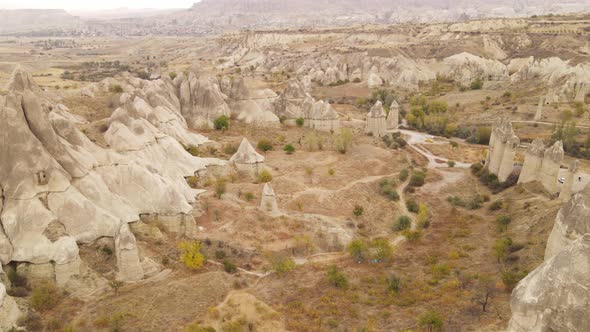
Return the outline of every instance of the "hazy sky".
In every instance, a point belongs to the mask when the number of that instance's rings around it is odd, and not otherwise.
[[[59,8],[69,10],[82,10],[124,8],[187,8],[199,0],[90,0],[18,0],[0,0],[0,9],[33,8]]]

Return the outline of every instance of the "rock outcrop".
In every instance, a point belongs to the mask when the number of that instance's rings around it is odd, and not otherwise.
[[[226,102],[227,96],[221,92],[217,79],[212,77],[198,77],[194,72],[190,72],[188,76],[180,72],[174,80],[174,84],[178,92],[177,93],[181,108],[181,111],[189,126],[193,128],[212,127],[215,119],[223,115],[230,117],[230,110]]]
[[[556,142],[551,147],[546,149],[542,139],[535,139],[525,154],[525,160],[519,178],[518,183],[526,183],[534,181],[540,181],[545,189],[552,194],[560,192],[558,180],[559,176],[560,164],[564,157],[563,145],[561,141]]]
[[[387,127],[386,115],[383,108],[381,101],[377,101],[371,108],[367,115],[365,133],[369,134],[376,137],[380,137],[384,135],[386,131]]]
[[[568,201],[571,197],[574,190],[574,183],[576,178],[576,174],[578,169],[579,161],[575,159],[570,165],[567,172],[560,192],[559,199],[563,201]]]
[[[512,315],[508,328],[509,332],[550,331],[566,331],[581,332],[590,330],[590,322],[586,314],[590,311],[590,291],[588,287],[590,283],[590,234],[586,234],[553,256],[547,259],[526,277],[520,281],[512,293],[511,305]]]
[[[265,164],[264,165],[265,158],[261,155],[255,151],[255,150],[246,138],[243,138],[240,144],[236,153],[230,158],[229,162],[236,167],[239,172],[247,175],[253,178],[257,178],[258,174],[263,170],[264,170]]]
[[[272,215],[276,215],[280,214],[280,210],[279,210],[276,198],[274,191],[269,183],[265,183],[263,188],[261,201],[260,206],[262,210],[267,212]]]
[[[566,204],[559,211],[547,243],[544,262],[518,283],[512,293],[511,304],[512,316],[508,328],[509,332],[542,331],[586,331],[590,329],[590,321],[586,318],[590,308],[590,274],[590,186],[586,186],[581,192],[574,194]]]
[[[304,117],[304,102],[306,98],[311,98],[305,91],[304,85],[293,79],[289,81],[287,86],[279,96],[275,102],[274,105],[275,114],[280,118],[287,119],[295,119]]]
[[[541,172],[545,149],[545,145],[542,139],[534,139],[533,141],[525,153],[524,162],[519,176],[518,183],[526,183],[534,181],[539,181]]]
[[[328,102],[320,101],[314,102],[312,98],[308,97],[304,102],[303,109],[304,107],[304,126],[321,131],[330,131],[335,132],[340,130],[340,122],[338,113],[336,112]]]
[[[268,89],[262,90],[251,90],[247,87],[243,77],[239,77],[232,80],[229,84],[229,91],[227,91],[228,99],[228,103],[231,113],[235,114],[236,118],[242,122],[254,124],[261,126],[277,126],[280,124],[279,117],[274,112],[274,104],[277,96],[273,91]]]
[[[143,261],[137,250],[127,250],[136,244],[132,233],[120,231],[129,229],[126,224],[140,220],[140,215],[154,214],[170,218],[170,222],[190,216],[191,205],[201,191],[190,188],[184,178],[205,170],[209,165],[224,166],[223,160],[194,158],[179,144],[201,144],[206,138],[189,132],[177,106],[179,102],[170,80],[147,81],[131,78],[120,83],[127,92],[121,96],[122,104],[107,121],[106,131],[102,134],[108,147],[98,146],[76,127],[81,118],[72,114],[65,106],[54,103],[38,88],[25,72],[16,71],[8,87],[9,93],[0,99],[0,183],[2,198],[0,217],[3,232],[0,236],[0,258],[3,262],[32,263],[30,270],[35,270],[67,288],[68,283],[81,277],[78,245],[92,242],[104,237],[117,238],[117,251],[127,253],[119,255],[118,267],[120,279],[127,281],[143,278],[140,268],[132,267],[126,262]]]
[[[399,119],[400,107],[398,103],[394,100],[391,104],[389,110],[386,121],[387,123],[387,129],[396,129],[399,125]]]
[[[493,126],[489,144],[489,149],[486,164],[488,171],[492,174],[496,174],[500,182],[505,182],[513,171],[514,165],[515,149],[519,146],[520,142],[519,138],[514,133],[511,122],[508,118],[503,118]]]
[[[14,327],[16,327],[18,320],[22,314],[15,301],[12,297],[8,295],[6,291],[6,287],[0,281],[0,331],[10,331]]]

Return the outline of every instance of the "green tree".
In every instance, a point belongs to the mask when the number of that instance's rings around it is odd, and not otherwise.
[[[287,154],[293,154],[295,151],[295,149],[293,145],[291,144],[286,144],[283,148],[283,149],[286,153]]]
[[[345,274],[340,271],[337,266],[333,265],[328,269],[327,275],[329,283],[336,287],[337,288],[346,289],[348,286],[348,280]]]
[[[304,124],[304,118],[302,117],[300,117],[296,119],[296,124],[298,127],[302,127]]]
[[[228,129],[230,124],[229,118],[227,116],[223,115],[214,120],[214,127],[216,130],[220,130],[224,131]]]
[[[259,141],[257,145],[257,148],[262,151],[265,152],[269,151],[273,149],[273,144],[269,140],[263,139]]]
[[[429,332],[441,330],[444,324],[442,319],[439,313],[433,310],[430,310],[420,315],[419,320],[418,322],[420,326],[425,326],[427,327]]]
[[[347,248],[347,250],[356,262],[363,262],[365,261],[367,257],[368,247],[364,241],[360,239],[357,239],[350,242]]]

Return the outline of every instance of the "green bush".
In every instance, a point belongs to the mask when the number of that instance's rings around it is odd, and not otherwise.
[[[420,171],[414,171],[410,179],[410,181],[409,185],[413,187],[420,187],[424,185],[425,181],[426,174],[424,172]]]
[[[527,275],[527,272],[523,271],[516,270],[512,270],[510,271],[503,271],[502,274],[502,280],[508,291],[512,291],[512,290],[517,284],[517,283]]]
[[[38,311],[45,311],[51,309],[57,305],[61,299],[62,295],[58,289],[54,284],[50,283],[43,283],[37,287],[32,290],[31,295],[31,307]]]
[[[293,154],[295,151],[295,149],[293,145],[291,144],[286,144],[283,149],[286,153],[287,154]]]
[[[266,183],[272,181],[272,176],[268,170],[263,170],[263,171],[259,173],[258,180],[261,183]]]
[[[481,90],[483,87],[483,80],[480,78],[476,78],[470,85],[470,89],[473,90]]]
[[[499,230],[501,231],[505,231],[508,227],[508,226],[511,221],[511,217],[507,215],[501,215],[496,218],[497,225]]]
[[[493,202],[490,204],[489,209],[491,211],[495,211],[499,210],[503,208],[503,202],[498,200]]]
[[[364,208],[362,206],[358,205],[356,205],[353,210],[353,214],[357,217],[361,216],[364,212]]]
[[[257,145],[257,148],[262,151],[265,152],[272,150],[273,148],[272,142],[268,141],[270,140],[262,139],[264,140],[260,140]]]
[[[292,258],[287,258],[281,257],[277,257],[273,259],[272,266],[273,270],[279,275],[288,273],[289,272],[296,268],[296,265]]]
[[[399,178],[400,181],[405,182],[407,179],[409,175],[409,170],[407,169],[402,169],[404,170],[400,171]]]
[[[411,199],[410,199],[406,201],[406,207],[408,211],[414,213],[418,213],[419,209],[419,205],[418,204],[415,200]]]
[[[372,259],[376,262],[388,262],[393,258],[394,249],[387,239],[381,238],[372,240],[370,246],[374,254]]]
[[[399,217],[398,218],[396,222],[393,227],[393,230],[396,231],[402,231],[407,229],[411,227],[411,218],[407,216],[403,215]]]
[[[380,194],[384,196],[393,201],[397,201],[400,199],[399,195],[395,189],[394,187],[396,183],[392,180],[383,179],[379,184],[379,190]]]
[[[450,168],[452,168],[456,165],[455,161],[449,160],[448,159],[447,164]]]
[[[174,80],[177,76],[177,73],[172,71],[168,73],[170,74],[169,75],[170,79]]]
[[[439,313],[433,310],[430,310],[420,315],[418,322],[420,326],[424,326],[428,327],[429,332],[442,330],[443,324],[444,324],[442,319]]]
[[[347,250],[354,260],[359,263],[363,262],[367,259],[368,253],[368,247],[365,242],[359,239],[358,239],[351,241],[347,248]]]
[[[225,130],[229,129],[230,123],[229,119],[227,116],[223,115],[214,120],[214,128],[217,130],[221,130],[225,131]]]
[[[351,130],[347,128],[343,128],[340,132],[336,137],[334,141],[334,144],[336,148],[336,150],[342,154],[346,153],[350,147],[352,143],[352,132]]]
[[[388,285],[388,288],[389,292],[393,293],[398,294],[401,289],[401,279],[395,275],[391,275],[387,281]]]
[[[302,117],[300,117],[296,119],[296,124],[298,127],[302,127],[304,124],[304,118]]]
[[[226,259],[223,261],[224,271],[231,274],[237,272],[237,268],[235,264],[229,260],[227,259]]]
[[[346,276],[334,265],[328,269],[327,275],[329,283],[336,287],[337,288],[346,289],[348,286],[348,281]]]

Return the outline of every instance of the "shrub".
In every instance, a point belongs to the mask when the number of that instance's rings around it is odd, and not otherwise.
[[[413,230],[407,229],[401,232],[401,234],[410,242],[415,243],[413,242],[418,242],[422,237],[423,234],[421,230]]]
[[[269,140],[263,139],[264,140],[260,140],[257,145],[257,148],[262,151],[265,152],[269,151],[273,149],[273,145],[272,144]]]
[[[437,330],[441,330],[443,326],[443,321],[439,313],[433,310],[430,310],[420,315],[418,322],[420,326],[424,326],[428,327],[429,331],[430,332]]]
[[[400,197],[396,190],[394,188],[395,183],[393,180],[389,180],[385,179],[386,180],[382,180],[379,184],[379,190],[381,194],[382,195],[388,198],[393,201],[398,201]]]
[[[296,119],[296,124],[298,127],[302,127],[304,124],[304,118],[302,117],[300,117]]]
[[[356,205],[353,210],[353,214],[357,217],[361,216],[364,212],[364,208],[362,206],[358,205]]]
[[[510,271],[503,271],[502,274],[502,280],[508,291],[512,291],[512,290],[517,284],[517,283],[527,275],[527,272],[523,271],[516,270],[512,270]]]
[[[414,171],[410,179],[410,181],[409,185],[413,187],[419,187],[423,186],[425,182],[425,178],[426,174],[424,172],[420,171]]]
[[[197,146],[191,145],[186,148],[186,150],[187,152],[194,156],[199,156],[200,154],[199,148]]]
[[[501,215],[496,218],[497,225],[499,230],[501,231],[505,231],[507,229],[508,225],[511,221],[511,217],[507,215]]]
[[[192,242],[184,241],[180,243],[180,249],[181,253],[180,257],[180,261],[184,263],[187,268],[193,269],[197,269],[201,268],[205,260],[204,256],[201,252],[201,242]]]
[[[403,182],[405,182],[407,179],[409,175],[409,171],[408,169],[404,169],[400,172],[399,176],[399,180]]]
[[[374,239],[371,243],[371,247],[374,252],[373,258],[378,262],[386,262],[390,261],[393,256],[394,249],[391,245],[387,240],[382,238],[377,238],[379,239]]]
[[[293,145],[291,144],[286,144],[283,149],[286,153],[287,154],[293,154],[295,151],[295,149]]]
[[[123,88],[118,84],[114,84],[116,85],[111,85],[109,88],[109,92],[114,93],[123,93]]]
[[[473,90],[478,90],[482,89],[483,85],[483,82],[481,78],[476,78],[470,85],[470,89]]]
[[[489,209],[491,211],[495,211],[499,210],[503,208],[503,202],[498,200],[499,201],[495,201],[490,204]]]
[[[388,279],[387,281],[388,287],[389,292],[397,294],[401,289],[401,279],[395,275],[391,275]]]
[[[419,205],[417,219],[418,225],[423,228],[427,228],[430,224],[428,208],[425,204],[421,203]]]
[[[235,264],[229,260],[227,259],[226,259],[223,261],[224,271],[231,274],[237,272],[237,268]]]
[[[480,163],[473,163],[470,168],[473,175],[479,176],[483,169],[483,165]]]
[[[217,130],[221,130],[225,131],[225,130],[229,129],[230,122],[228,117],[224,115],[222,115],[214,120],[214,128]]]
[[[37,287],[32,290],[31,295],[31,307],[38,311],[45,311],[50,309],[56,306],[61,299],[61,294],[58,289],[54,284],[50,283],[42,283]]]
[[[194,189],[195,188],[197,188],[199,183],[199,178],[196,176],[191,176],[186,179],[186,180],[189,186]]]
[[[328,170],[328,174],[331,176],[335,175],[335,170],[333,168],[329,168]]]
[[[266,183],[272,181],[272,176],[268,170],[263,170],[263,171],[259,173],[258,180],[261,183]]]
[[[449,141],[450,144],[452,148],[457,148],[459,147],[459,143],[455,141],[451,141],[453,140]]]
[[[294,259],[282,257],[275,257],[272,261],[272,267],[275,272],[280,275],[285,274],[291,271],[296,268],[296,263],[292,260]]]
[[[248,192],[244,193],[244,199],[249,202],[253,200],[255,197],[253,193],[251,192]]]
[[[396,222],[393,227],[394,231],[402,231],[407,229],[410,228],[411,224],[411,218],[407,216],[403,215],[399,217],[398,218]]]
[[[418,213],[419,209],[419,205],[418,204],[414,199],[411,199],[406,201],[406,207],[408,211],[414,213]]]
[[[346,276],[334,265],[328,269],[327,275],[329,283],[338,288],[344,289],[348,287],[348,281]]]
[[[505,257],[506,257],[510,250],[510,248],[513,244],[513,242],[511,238],[507,237],[503,238],[496,241],[493,247],[494,253],[494,255],[497,259],[499,264]]]
[[[217,250],[216,249],[215,254],[216,259],[224,259],[226,256],[226,252],[222,250]]]
[[[215,184],[215,193],[217,198],[220,199],[226,191],[226,186],[227,180],[223,177],[219,177],[221,178],[217,178]]]
[[[349,148],[352,142],[352,132],[351,130],[347,128],[343,128],[340,132],[336,137],[334,143],[336,150],[342,154],[345,154]]]
[[[347,250],[356,262],[363,262],[365,261],[367,257],[368,247],[365,242],[359,239],[358,239],[351,241],[347,248]]]
[[[455,161],[449,160],[448,159],[447,164],[450,168],[452,168],[456,165]]]
[[[170,74],[169,75],[170,79],[174,80],[177,76],[177,73],[172,71],[168,73]]]
[[[232,155],[236,153],[238,149],[238,146],[234,144],[228,143],[223,146],[223,150],[225,154],[230,155]]]
[[[484,200],[483,197],[478,194],[476,194],[466,203],[466,207],[471,210],[475,210],[481,208],[482,205]]]

